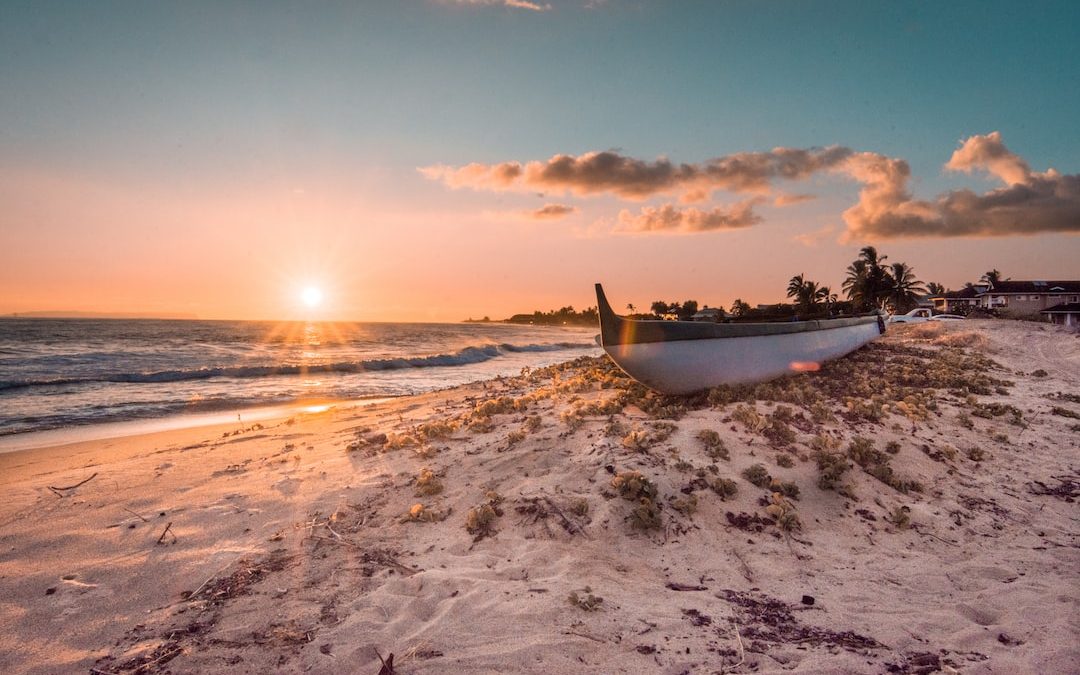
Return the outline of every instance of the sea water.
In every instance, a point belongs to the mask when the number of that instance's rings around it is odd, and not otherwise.
[[[306,401],[339,401],[409,395],[500,376],[600,352],[593,339],[596,328],[531,326],[493,323],[432,324],[400,323],[333,323],[147,320],[31,319],[0,319],[0,436],[99,423],[234,411]]]

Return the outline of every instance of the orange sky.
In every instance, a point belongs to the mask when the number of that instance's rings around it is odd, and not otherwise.
[[[845,269],[865,243],[914,268],[918,278],[956,288],[995,267],[1011,278],[1080,278],[1080,140],[1071,115],[1080,105],[1075,3],[1024,14],[953,2],[913,7],[853,2],[830,14],[796,2],[779,14],[755,3],[593,3],[553,0],[543,13],[492,3],[359,3],[304,13],[285,7],[158,5],[137,14],[107,2],[94,6],[27,4],[0,10],[0,314],[39,311],[188,314],[204,318],[448,321],[593,304],[592,283],[602,281],[616,306],[691,299],[712,305],[782,301],[789,278],[800,273],[839,292]],[[309,285],[321,286],[326,300],[318,313],[302,307],[298,295]]]

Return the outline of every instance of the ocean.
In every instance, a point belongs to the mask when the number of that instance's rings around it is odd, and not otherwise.
[[[310,401],[341,401],[409,395],[500,376],[517,375],[525,367],[538,367],[600,352],[593,339],[598,329],[500,324],[332,323],[152,320],[25,319],[0,319],[0,436],[113,422],[228,411],[240,414],[246,409]]]

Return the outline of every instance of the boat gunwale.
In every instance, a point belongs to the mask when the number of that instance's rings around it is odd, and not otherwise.
[[[616,315],[607,300],[601,285],[597,283],[596,288],[602,343],[605,347],[626,344],[642,344],[647,343],[774,336],[840,329],[864,325],[876,322],[880,333],[884,333],[884,322],[880,314],[802,321],[763,323],[741,323],[727,324],[684,321],[654,321],[629,319]]]

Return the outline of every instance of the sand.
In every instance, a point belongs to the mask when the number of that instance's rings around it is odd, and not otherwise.
[[[393,672],[652,672],[1080,673],[1080,450],[1080,337],[1056,327],[1020,322],[967,321],[962,324],[899,326],[870,347],[821,371],[764,387],[684,400],[647,396],[597,359],[432,394],[248,425],[204,427],[0,455],[0,673],[256,672],[377,673],[393,653]],[[778,482],[758,488],[741,475],[757,463]],[[834,482],[822,481],[818,455],[845,468]],[[732,480],[738,492],[725,498],[712,487]],[[702,430],[716,431],[710,446],[697,437]]]

